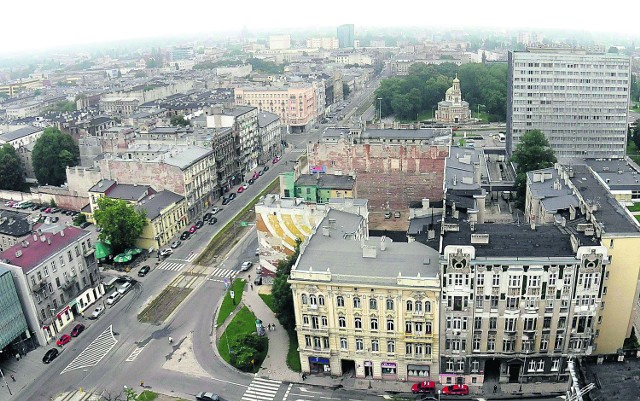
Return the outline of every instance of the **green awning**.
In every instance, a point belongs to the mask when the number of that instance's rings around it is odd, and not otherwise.
[[[137,255],[141,253],[142,253],[142,249],[135,247],[131,248],[129,248],[125,250],[124,254],[134,256],[132,255]]]
[[[113,254],[113,252],[110,245],[105,243],[106,242],[96,242],[95,246],[95,257],[98,259],[103,259],[107,257],[108,256]]]
[[[124,263],[128,262],[132,260],[132,257],[133,256],[122,253],[117,255],[116,255],[113,260],[117,263]]]

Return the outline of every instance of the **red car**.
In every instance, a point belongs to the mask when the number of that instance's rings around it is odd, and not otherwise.
[[[412,385],[411,391],[415,394],[420,393],[435,393],[436,391],[436,383],[432,381],[425,381],[417,383],[416,383]]]
[[[467,385],[461,384],[463,385],[451,385],[443,387],[442,392],[443,394],[448,395],[468,395],[469,393],[469,389]]]
[[[60,337],[60,338],[56,343],[58,346],[62,346],[70,342],[72,337],[67,334],[65,334]]]
[[[72,337],[76,337],[81,333],[84,331],[85,327],[83,324],[77,324],[72,330],[70,334]]]
[[[280,159],[278,159],[280,158],[276,156],[272,161],[273,165],[274,164],[278,163]]]
[[[244,192],[245,188],[242,186],[240,186],[237,191],[237,193],[241,193]]]
[[[52,210],[52,208],[47,208],[43,211],[46,213],[50,213]]]
[[[194,225],[191,227],[190,227],[188,231],[192,234],[196,232],[197,231],[197,227]]]
[[[252,177],[252,178],[254,181],[258,179],[260,176],[259,172],[254,172],[254,173]]]

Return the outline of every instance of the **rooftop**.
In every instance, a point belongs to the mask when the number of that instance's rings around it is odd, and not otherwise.
[[[165,190],[154,194],[150,195],[144,198],[138,203],[137,208],[145,210],[146,216],[149,220],[152,220],[159,216],[162,210],[173,204],[178,202],[184,199],[184,196]]]
[[[267,112],[259,112],[258,117],[258,126],[260,127],[264,127],[278,120],[279,116],[275,114]]]
[[[110,188],[118,182],[111,180],[106,179],[102,179],[92,187],[90,188],[88,192],[91,192],[104,193]]]
[[[0,141],[6,142],[10,142],[14,140],[18,139],[43,131],[43,128],[30,126],[25,126],[27,127],[20,128],[16,130],[9,132],[0,135]]]
[[[602,181],[606,183],[610,190],[640,190],[640,176],[635,168],[625,159],[590,159],[585,161],[588,166],[600,177]]]
[[[171,152],[163,156],[165,164],[173,165],[184,170],[198,161],[213,153],[213,149],[196,146],[185,146],[183,147],[173,147]]]
[[[439,137],[450,136],[451,132],[451,128],[426,128],[424,129],[368,129],[364,131],[360,135],[362,139],[377,140],[375,139],[396,140],[431,140]],[[322,135],[322,138],[329,138],[348,137],[350,132],[350,128],[330,127],[326,127]]]
[[[296,186],[316,186],[319,188],[346,189],[352,190],[355,185],[355,179],[348,175],[317,174],[305,174],[299,176],[295,183]]]
[[[580,193],[585,202],[590,205],[597,205],[597,210],[593,213],[597,221],[602,224],[603,231],[606,233],[633,233],[637,234],[640,231],[638,226],[631,218],[620,204],[593,174],[587,165],[574,165],[572,167],[574,176],[570,179]]]
[[[138,201],[140,200],[149,193],[154,193],[153,189],[148,185],[124,184],[120,184],[116,183],[104,194],[113,199],[119,199],[129,201]]]
[[[28,244],[25,248],[20,242],[5,251],[0,253],[0,260],[4,261],[9,264],[19,267],[26,274],[46,260],[55,255],[79,239],[85,237],[89,237],[90,232],[71,226],[63,228],[64,236],[61,232],[53,233],[47,232],[40,234],[36,240],[31,237],[27,239]],[[20,253],[20,256],[15,256]]]
[[[481,179],[482,173],[487,176],[484,165],[484,157],[482,157],[483,150],[479,149],[452,147],[449,155],[446,160],[445,179],[445,185],[447,188],[466,189],[478,189],[482,186],[477,178]],[[479,177],[475,178],[476,169],[481,169],[478,171]]]
[[[333,279],[339,280],[338,275],[357,277],[360,282],[363,278],[370,277],[373,283],[379,281],[381,277],[395,280],[400,275],[407,277],[419,276],[426,277],[434,277],[438,274],[439,268],[438,262],[439,256],[438,251],[418,242],[392,242],[386,237],[384,241],[385,250],[381,250],[382,237],[371,237],[365,244],[376,249],[375,257],[363,257],[363,251],[360,240],[345,239],[344,234],[354,231],[362,221],[361,216],[335,210],[331,210],[320,224],[316,233],[312,236],[304,249],[296,266],[297,271],[311,271],[324,272],[329,268]],[[330,227],[329,219],[335,219],[334,228],[328,228],[328,236],[324,234],[324,227]]]
[[[30,233],[31,229],[31,225],[29,221],[29,214],[2,209],[0,209],[0,233],[6,235],[14,237],[21,237]]]
[[[538,258],[545,257],[560,257],[575,256],[570,240],[570,235],[562,233],[558,228],[552,225],[548,226],[536,226],[534,231],[529,224],[475,224],[475,231],[471,231],[470,226],[467,222],[459,221],[459,231],[446,231],[443,238],[442,247],[449,245],[474,245],[477,257],[508,257],[521,258],[534,257]],[[488,243],[472,243],[472,235],[488,235]]]

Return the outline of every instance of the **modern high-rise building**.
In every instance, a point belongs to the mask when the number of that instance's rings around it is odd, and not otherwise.
[[[624,55],[590,51],[585,49],[553,48],[531,48],[526,51],[509,52],[507,124],[507,150],[510,154],[527,131],[540,129],[548,139],[559,160],[576,158],[621,158],[625,156],[630,79],[630,58]]]
[[[354,24],[346,24],[338,26],[337,31],[337,35],[339,44],[339,48],[350,48],[354,47]]]

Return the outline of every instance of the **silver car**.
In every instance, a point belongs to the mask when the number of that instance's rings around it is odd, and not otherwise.
[[[219,401],[220,399],[218,395],[214,393],[210,392],[201,392],[195,395],[196,399],[196,400],[203,401]]]

